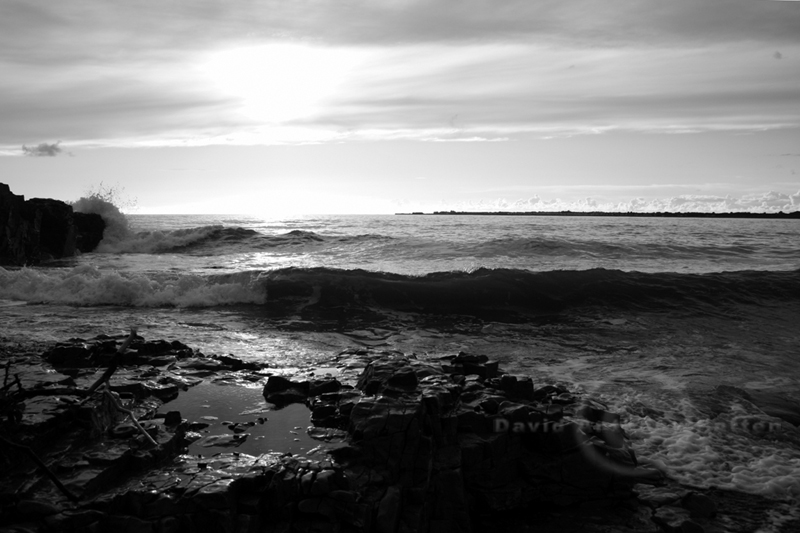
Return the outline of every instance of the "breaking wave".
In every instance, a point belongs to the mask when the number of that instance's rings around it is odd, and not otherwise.
[[[320,309],[378,309],[430,313],[481,314],[485,312],[502,312],[528,314],[553,314],[590,306],[601,306],[626,310],[673,310],[707,312],[729,305],[771,305],[800,300],[800,271],[745,271],[701,274],[647,273],[600,269],[535,272],[512,269],[480,269],[470,272],[437,272],[421,276],[414,276],[362,270],[293,267],[266,271],[246,271],[221,275],[205,275],[171,272],[145,272],[131,273],[103,270],[87,264],[69,269],[36,269],[0,270],[0,298],[23,301],[86,305],[163,306],[214,306],[238,303],[263,304],[290,314],[310,306]],[[222,232],[236,239],[236,232]]]
[[[123,242],[130,237],[131,233],[128,219],[120,210],[113,200],[114,192],[101,190],[100,191],[87,195],[72,203],[73,211],[83,213],[92,213],[100,215],[105,223],[105,228],[103,234],[103,240],[100,246],[113,246],[114,243]]]
[[[70,269],[36,269],[26,268],[8,271],[0,268],[0,298],[35,303],[63,304],[81,306],[113,305],[120,306],[149,307],[171,306],[182,307],[209,307],[234,304],[263,304],[265,300],[265,291],[258,273],[245,272],[215,276],[167,273],[122,273],[115,271],[102,271],[90,265],[83,265]]]
[[[250,252],[280,248],[295,249],[305,246],[335,245],[357,243],[368,241],[386,241],[392,238],[380,235],[330,236],[323,236],[311,231],[293,230],[283,234],[267,235],[251,229],[235,226],[211,225],[166,231],[150,231],[135,233],[119,233],[103,241],[95,252],[101,253],[178,254],[203,255],[207,256]]]
[[[602,306],[633,310],[667,310],[671,309],[708,311],[727,304],[763,304],[800,299],[800,271],[778,272],[747,271],[703,274],[647,273],[600,269],[535,272],[512,269],[479,269],[472,272],[441,272],[420,276],[412,276],[356,270],[308,269],[291,268],[272,272],[267,283],[268,303],[308,298],[319,307],[364,306],[409,311],[464,314],[479,314],[484,311],[504,311],[528,314],[552,314],[579,307]]]

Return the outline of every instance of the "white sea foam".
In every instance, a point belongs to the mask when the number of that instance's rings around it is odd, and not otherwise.
[[[31,269],[7,270],[0,268],[0,296],[5,299],[39,303],[50,303],[76,305],[114,305],[148,307],[163,306],[200,307],[242,303],[262,304],[267,296],[262,282],[258,277],[245,272],[223,277],[168,273],[121,273],[117,271],[102,271],[91,265],[82,265],[71,269]]]
[[[729,411],[710,419],[701,414],[686,397],[678,401],[664,402],[663,416],[656,412],[644,416],[628,408],[623,427],[629,436],[638,455],[653,463],[679,482],[702,487],[716,487],[756,494],[777,499],[800,499],[800,451],[789,443],[800,438],[800,434],[793,426],[762,413],[751,412],[745,415],[734,403]],[[654,398],[632,395],[617,405],[654,405]]]
[[[775,506],[775,508],[769,510],[767,514],[768,523],[759,528],[755,533],[775,533],[785,531],[784,524],[800,519],[800,506],[795,502],[785,502]]]
[[[128,218],[121,212],[119,208],[114,202],[116,194],[114,189],[104,189],[101,184],[101,188],[97,192],[81,198],[72,204],[74,211],[84,213],[92,213],[100,215],[105,223],[105,228],[103,234],[103,242],[109,243],[123,241],[130,235],[129,222]]]

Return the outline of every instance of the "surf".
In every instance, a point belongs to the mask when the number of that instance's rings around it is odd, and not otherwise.
[[[4,299],[40,303],[56,303],[82,306],[93,305],[208,307],[241,303],[264,305],[273,311],[289,314],[311,307],[319,309],[382,309],[390,311],[447,314],[489,314],[494,313],[543,315],[596,306],[632,311],[681,310],[685,312],[712,311],[728,305],[776,305],[800,300],[800,270],[784,272],[744,271],[702,274],[648,273],[601,269],[534,271],[480,268],[473,271],[436,272],[423,275],[408,275],[359,269],[339,269],[322,267],[237,271],[221,274],[201,274],[177,271],[140,271],[128,272],[98,268],[88,263],[70,268],[24,268],[13,270],[0,269],[0,294]]]

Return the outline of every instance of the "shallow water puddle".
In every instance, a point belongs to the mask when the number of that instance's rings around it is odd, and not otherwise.
[[[197,439],[189,445],[188,454],[210,456],[218,453],[234,451],[254,455],[275,452],[298,454],[308,454],[321,446],[331,446],[308,436],[307,429],[310,425],[310,411],[304,404],[292,404],[277,410],[262,397],[262,387],[248,387],[202,383],[181,393],[179,397],[163,406],[162,411],[177,411],[191,423],[200,423],[208,426],[191,429]]]

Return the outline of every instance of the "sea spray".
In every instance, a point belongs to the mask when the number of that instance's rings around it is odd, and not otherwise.
[[[119,207],[119,191],[114,188],[105,188],[101,182],[96,191],[91,191],[76,201],[72,203],[73,211],[83,213],[92,213],[100,215],[103,219],[106,225],[104,232],[104,237],[98,247],[98,251],[113,251],[115,244],[126,240],[131,234],[127,217],[122,213]]]

